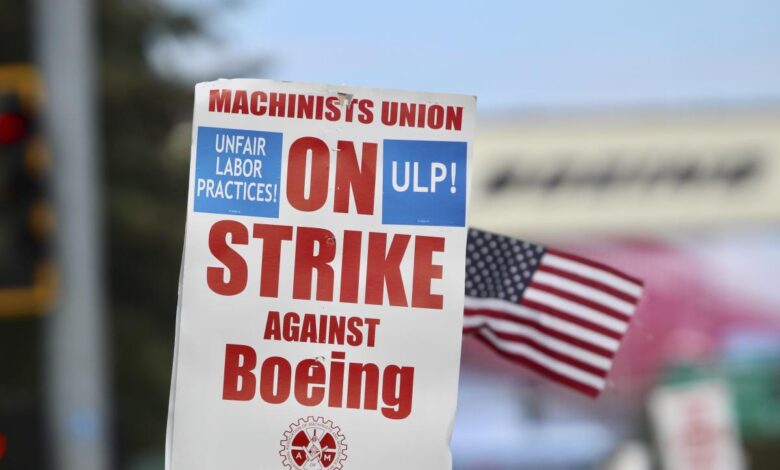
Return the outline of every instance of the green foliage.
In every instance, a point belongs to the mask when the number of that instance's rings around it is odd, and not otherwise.
[[[183,14],[176,14],[151,3],[103,0],[99,2],[100,111],[103,141],[104,186],[112,333],[113,386],[120,460],[139,452],[161,449],[164,443],[174,333],[177,286],[186,211],[187,177],[187,158],[167,151],[168,143],[177,124],[191,120],[192,87],[166,80],[155,74],[147,61],[147,46],[157,37],[168,34],[196,34],[197,18]]]
[[[16,63],[29,61],[31,50],[29,22],[30,24],[32,2],[28,1],[6,0],[0,0],[0,64]]]

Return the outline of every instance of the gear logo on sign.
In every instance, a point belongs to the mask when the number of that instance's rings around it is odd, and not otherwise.
[[[284,467],[289,470],[341,470],[343,462],[347,457],[345,452],[347,448],[339,427],[335,426],[332,421],[319,417],[300,418],[296,423],[291,424],[281,440],[282,449],[280,453]]]

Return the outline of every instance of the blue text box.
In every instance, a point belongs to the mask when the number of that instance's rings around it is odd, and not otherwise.
[[[282,133],[206,127],[198,127],[194,197],[194,211],[202,212],[278,218],[281,169]]]
[[[399,140],[383,140],[383,224],[447,226],[465,226],[467,155],[467,142]]]

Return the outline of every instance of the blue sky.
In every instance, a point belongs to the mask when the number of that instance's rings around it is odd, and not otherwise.
[[[243,1],[210,17],[209,27],[221,38],[220,57],[264,57],[270,61],[261,74],[269,78],[351,84],[358,85],[478,94],[481,109],[520,109],[524,108],[750,102],[780,99],[780,2],[773,0],[657,0],[653,1],[559,0],[500,2],[351,1],[265,1]]]

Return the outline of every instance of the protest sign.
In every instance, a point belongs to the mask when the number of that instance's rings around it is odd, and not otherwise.
[[[725,385],[716,379],[683,385],[658,387],[651,395],[648,404],[658,442],[664,470],[740,470],[745,468],[735,417],[733,413],[731,396]]]
[[[167,468],[171,470],[226,469],[451,469],[449,445],[455,411],[463,320],[466,220],[475,108],[475,97],[255,80],[221,80],[196,85],[189,194],[168,427]]]

